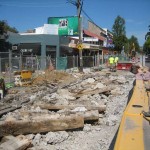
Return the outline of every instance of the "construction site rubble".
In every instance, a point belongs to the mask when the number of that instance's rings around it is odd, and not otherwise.
[[[0,101],[0,136],[1,140],[0,145],[0,149],[7,150],[5,149],[20,150],[63,150],[96,150],[100,149],[105,150],[111,149],[112,141],[117,131],[124,110],[128,101],[130,91],[132,90],[135,77],[135,75],[130,72],[124,71],[110,72],[104,69],[104,70],[94,72],[89,70],[85,70],[84,73],[80,73],[71,71],[69,72],[55,71],[35,72],[33,80],[31,85],[24,87],[14,87],[9,89],[6,96]],[[11,145],[13,143],[17,143],[15,144]]]

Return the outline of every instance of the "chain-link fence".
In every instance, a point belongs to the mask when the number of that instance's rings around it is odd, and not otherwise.
[[[29,70],[33,70],[33,71],[37,70],[41,70],[46,69],[53,68],[57,70],[64,70],[68,69],[75,68],[79,67],[79,56],[71,56],[63,57],[51,58],[51,56],[44,57],[36,56],[31,56],[25,57],[19,56],[21,57],[14,57],[4,58],[0,58],[0,75],[2,72],[6,76],[8,77],[8,81],[11,82],[12,82],[13,78],[13,73],[14,71]],[[94,55],[96,56],[84,56],[82,57],[83,61],[83,68],[97,67],[101,64],[108,62],[105,60],[108,58],[101,59],[103,58],[99,55]],[[44,65],[44,69],[43,67]]]
[[[43,70],[48,69],[53,70],[51,69],[60,70],[65,70],[73,68],[75,69],[79,67],[80,65],[80,61],[79,56],[70,56],[53,58],[50,56],[45,57],[37,56],[26,56],[26,57],[21,55],[16,57],[11,57],[13,56],[9,53],[9,57],[1,58],[0,56],[0,77],[1,75],[5,78],[5,82],[9,84],[14,84],[14,71],[31,70],[29,71]],[[108,62],[110,55],[97,55],[93,56],[82,56],[83,64],[83,68],[88,68],[101,69],[101,67],[108,66]],[[129,61],[129,59],[128,57],[124,57],[120,55],[119,58],[120,61]]]
[[[2,58],[0,58],[0,72],[6,72],[10,70],[11,67],[11,71],[16,71],[29,69],[30,70],[43,70],[43,68],[41,66],[42,63],[44,65],[44,69],[47,69],[52,66],[57,70],[63,70],[72,68],[77,67],[79,67],[79,56],[72,56],[62,57],[52,58],[49,56],[45,57],[35,56],[21,57],[20,55],[20,57]],[[99,66],[99,65],[107,62],[108,57],[104,57],[102,60],[102,57],[100,55],[97,55],[93,56],[84,56],[82,57],[83,61],[83,67],[92,67]]]

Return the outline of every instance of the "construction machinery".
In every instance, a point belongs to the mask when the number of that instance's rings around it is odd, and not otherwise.
[[[117,70],[126,70],[131,71],[133,63],[134,62],[124,61],[119,61],[117,65]]]
[[[28,70],[24,70],[20,71],[16,71],[14,72],[15,82],[15,86],[26,86],[31,84],[32,80],[32,71]]]
[[[137,69],[139,69],[140,56],[139,58],[138,54],[137,56],[135,50],[132,50],[132,52],[130,56],[130,58],[126,56],[122,56],[120,57],[116,67],[117,70],[123,70],[130,71],[135,74],[137,73]]]

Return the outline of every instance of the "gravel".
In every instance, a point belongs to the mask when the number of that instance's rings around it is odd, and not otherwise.
[[[27,149],[30,150],[88,150],[105,150],[112,149],[111,144],[119,126],[122,115],[125,108],[127,104],[129,92],[133,87],[133,83],[135,79],[135,75],[129,72],[123,71],[117,71],[116,73],[112,73],[106,76],[107,70],[106,71],[102,71],[98,73],[87,72],[88,76],[90,74],[91,77],[84,80],[77,84],[75,84],[64,89],[59,89],[53,93],[49,93],[47,88],[43,87],[43,90],[28,94],[28,99],[33,103],[37,103],[37,97],[41,96],[38,101],[46,101],[50,103],[65,104],[73,104],[74,98],[70,91],[76,92],[83,89],[88,83],[88,87],[85,89],[92,88],[90,89],[102,88],[106,86],[114,87],[113,88],[110,93],[104,94],[84,95],[77,100],[81,103],[85,103],[95,105],[106,105],[107,107],[105,113],[99,115],[99,121],[95,123],[88,124],[84,124],[84,128],[79,130],[73,131],[66,131],[50,132],[43,134],[38,133],[36,134],[29,134],[25,136],[32,140],[33,147]],[[22,109],[26,110],[30,110],[30,112],[43,112],[39,107],[36,108],[24,105]],[[4,119],[11,115],[12,117],[19,116],[19,111],[17,110],[2,116],[3,120]],[[72,111],[86,111],[85,107],[77,107]],[[112,81],[108,85],[104,84],[107,81]],[[78,77],[78,73],[73,75]],[[54,112],[48,112],[54,114]],[[10,100],[13,101],[15,100]]]

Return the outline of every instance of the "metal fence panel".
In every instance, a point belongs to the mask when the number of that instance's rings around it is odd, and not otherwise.
[[[95,65],[94,60],[94,56],[84,56],[83,59],[83,67],[94,67],[94,63]]]
[[[68,56],[67,59],[67,69],[74,68],[74,67],[78,67],[78,56]]]
[[[56,70],[56,58],[52,58],[49,56],[47,57],[46,58],[46,69],[50,68],[51,67],[55,68]]]
[[[56,61],[57,59],[56,68],[58,70],[66,70],[67,68],[67,57],[57,57]]]
[[[16,57],[12,58],[12,62],[11,60],[12,66],[12,71],[19,70],[20,68],[20,64],[19,66],[20,62],[20,58],[18,57],[14,58]]]
[[[52,58],[49,56],[42,58],[44,57],[36,56],[25,57],[19,56],[21,57],[11,57],[11,61],[10,58],[0,58],[0,72],[6,72],[10,71],[9,66],[10,63],[11,65],[11,71],[24,70],[28,69],[31,70],[41,70],[41,62],[43,62],[46,70],[52,66],[53,66],[53,68],[60,70],[64,69],[63,70],[76,67],[79,67],[79,57],[77,56],[60,57],[56,58]],[[94,56],[83,56],[83,67],[93,67],[98,66],[103,63],[106,63],[107,61],[107,57],[102,58],[102,56],[96,55]],[[45,61],[41,61],[41,59],[43,60]]]
[[[0,62],[1,66],[1,72],[7,72],[9,67],[9,58],[1,58],[1,64]]]

